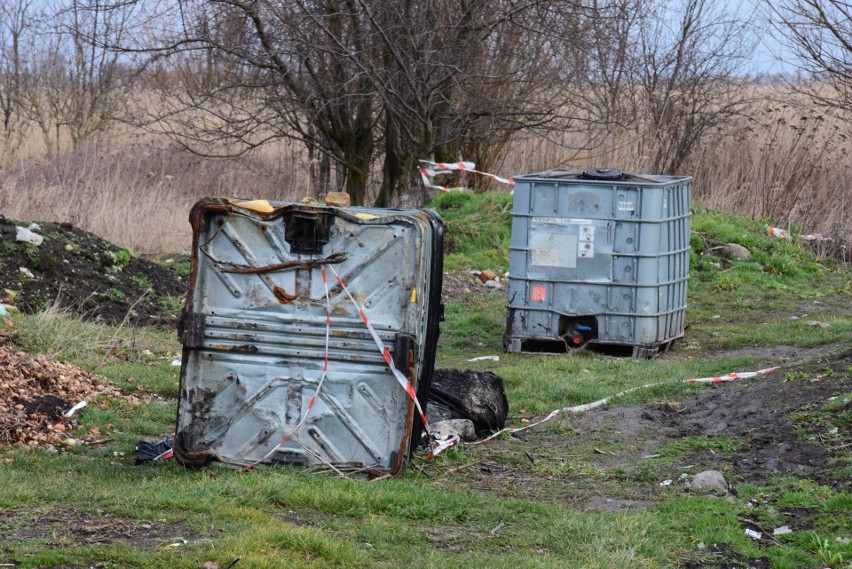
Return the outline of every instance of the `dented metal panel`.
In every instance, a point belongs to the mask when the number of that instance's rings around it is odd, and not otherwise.
[[[191,283],[179,332],[184,347],[175,454],[184,464],[199,465],[215,459],[231,464],[292,463],[382,474],[399,474],[420,431],[413,402],[393,374],[363,321],[361,313],[334,275],[339,275],[389,351],[395,365],[418,393],[421,404],[425,406],[437,339],[441,275],[442,225],[437,214],[423,210],[380,210],[274,203],[258,208],[210,198],[196,204],[191,214],[194,238]],[[327,375],[322,377],[328,355]]]

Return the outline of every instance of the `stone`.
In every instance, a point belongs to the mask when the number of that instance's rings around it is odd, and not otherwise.
[[[482,270],[479,274],[479,279],[484,283],[495,280],[497,277],[496,273],[493,271],[485,269],[487,270]]]
[[[325,197],[324,201],[326,205],[330,206],[341,207],[347,207],[351,206],[351,198],[349,193],[343,192],[329,192]]]
[[[715,493],[728,494],[728,485],[722,473],[715,470],[707,470],[696,474],[691,484],[693,490]]]
[[[746,248],[738,244],[732,243],[728,243],[721,248],[721,252],[724,258],[742,260],[747,259],[751,256],[751,252]]]
[[[432,426],[432,433],[442,439],[448,438],[457,435],[461,439],[465,441],[474,441],[478,439],[475,431],[473,422],[469,419],[447,419],[439,421]]]

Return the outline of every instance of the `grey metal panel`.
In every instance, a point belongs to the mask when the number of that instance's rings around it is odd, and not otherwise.
[[[404,466],[410,443],[414,405],[390,370],[351,300],[332,274],[331,267],[339,274],[390,351],[398,337],[412,338],[413,364],[400,370],[414,386],[422,369],[430,307],[431,257],[434,235],[429,216],[418,210],[357,210],[275,203],[276,212],[266,216],[218,202],[196,214],[193,276],[185,311],[196,325],[192,341],[185,340],[177,431],[186,456],[202,455],[240,466],[262,461],[366,469],[375,473],[397,473]],[[300,430],[274,453],[269,454],[305,417],[323,373],[326,350],[326,299],[321,267],[309,263],[338,254],[346,259],[328,267],[330,320],[328,373],[320,394]],[[288,240],[288,216],[294,212],[324,220],[315,225],[305,221],[303,229],[311,241],[311,232],[327,221],[329,230],[315,253],[305,253],[291,234]],[[285,267],[278,270],[243,272],[250,267]]]
[[[525,340],[562,341],[566,325],[593,328],[583,342],[656,347],[683,335],[689,252],[689,198],[691,178],[683,176],[627,175],[621,180],[586,180],[580,171],[553,170],[516,177],[510,254],[508,318],[504,346],[508,351],[522,351]]]

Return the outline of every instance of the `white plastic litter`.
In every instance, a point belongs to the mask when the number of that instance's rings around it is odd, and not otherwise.
[[[779,536],[788,534],[792,533],[792,531],[789,526],[785,525],[774,529],[773,532],[773,536]]]
[[[41,245],[43,241],[43,237],[26,228],[18,226],[16,229],[17,230],[16,237],[16,241],[21,241],[28,242],[37,246]]]
[[[483,356],[471,358],[467,359],[468,362],[485,361],[491,361],[498,362],[499,360],[499,356],[495,355],[490,355],[488,356]]]
[[[748,527],[745,531],[745,535],[755,540],[760,540],[762,537],[762,533],[758,531],[753,530],[749,528]]]
[[[180,367],[182,362],[181,363],[181,359],[173,359],[170,365],[174,367]]]
[[[65,417],[69,417],[73,416],[75,412],[87,406],[88,405],[87,401],[83,400],[75,405],[65,413]]]

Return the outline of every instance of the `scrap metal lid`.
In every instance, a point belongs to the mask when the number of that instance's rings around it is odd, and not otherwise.
[[[585,170],[577,177],[589,180],[620,180],[624,179],[625,175],[621,170],[609,168],[594,168]]]
[[[691,180],[691,176],[649,175],[640,175],[627,173],[619,169],[611,168],[594,168],[583,170],[573,170],[558,168],[513,177],[514,180],[522,182],[538,180],[560,182],[582,182],[589,183],[612,182],[646,184],[668,184],[674,182]]]

